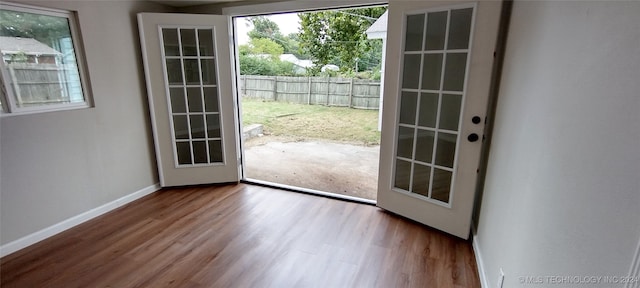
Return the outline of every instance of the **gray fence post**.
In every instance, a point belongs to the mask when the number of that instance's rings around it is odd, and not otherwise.
[[[310,105],[311,103],[311,99],[312,85],[312,81],[310,76],[308,76],[308,88],[307,101],[307,105]]]
[[[353,78],[350,78],[348,94],[349,98],[349,102],[348,107],[351,108],[352,108],[353,104]]]
[[[274,76],[273,93],[273,97],[275,102],[276,101],[278,100],[277,87],[277,76]]]
[[[327,83],[326,100],[326,106],[329,106],[330,102],[330,82],[331,84],[330,79],[330,77],[327,77]]]

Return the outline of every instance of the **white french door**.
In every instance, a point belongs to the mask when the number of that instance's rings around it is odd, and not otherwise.
[[[151,13],[139,13],[138,19],[153,130],[160,181],[162,187],[240,181],[238,151],[238,121],[234,90],[235,77],[231,60],[232,40],[230,30],[230,20],[228,16]]]
[[[428,2],[413,2],[391,1],[389,8],[387,59],[386,67],[379,180],[377,201],[379,207],[465,239],[469,236],[476,182],[493,59],[493,53],[497,37],[500,1],[483,1],[476,3]]]

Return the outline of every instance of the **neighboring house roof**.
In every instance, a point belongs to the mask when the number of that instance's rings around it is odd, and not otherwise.
[[[24,53],[28,55],[63,55],[57,51],[43,43],[31,38],[12,37],[0,36],[0,49],[3,54],[9,54]]]
[[[279,57],[280,60],[292,63],[296,66],[306,69],[315,66],[315,65],[312,60],[303,60],[299,59],[293,54],[281,54]],[[262,58],[263,59],[267,59],[272,56],[269,54],[251,54],[247,56]],[[332,65],[324,65],[326,66],[335,66],[339,70],[338,66]],[[328,68],[333,70],[337,70],[333,67]]]
[[[379,39],[386,38],[388,14],[388,11],[387,11],[377,19],[366,31],[367,37],[370,39]]]
[[[280,58],[281,61],[286,61],[292,63],[297,66],[299,66],[305,68],[309,68],[314,66],[313,62],[310,60],[302,60],[298,59],[295,55],[291,54],[281,54],[279,58]]]

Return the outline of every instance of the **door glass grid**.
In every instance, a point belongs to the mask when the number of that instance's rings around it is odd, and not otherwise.
[[[215,50],[215,37],[213,28],[162,28],[161,35],[163,46],[163,61],[165,62],[166,76],[172,134],[174,145],[174,156],[177,166],[210,165],[224,162],[221,128],[219,94],[217,80]]]
[[[399,108],[398,129],[393,183],[395,188],[444,203],[450,203],[455,164],[461,112],[469,50],[469,43],[473,12],[473,8],[463,8],[409,15],[405,19],[406,31],[404,37],[403,62]]]

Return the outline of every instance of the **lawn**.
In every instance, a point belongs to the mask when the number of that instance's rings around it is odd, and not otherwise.
[[[266,135],[285,136],[306,139],[322,139],[346,142],[354,142],[366,145],[378,145],[380,141],[380,133],[377,129],[378,121],[378,110],[370,110],[351,109],[342,107],[329,107],[317,105],[306,105],[248,99],[242,99],[242,118],[244,127],[251,124],[264,124],[263,128]]]

